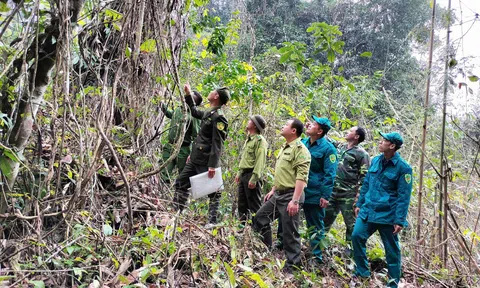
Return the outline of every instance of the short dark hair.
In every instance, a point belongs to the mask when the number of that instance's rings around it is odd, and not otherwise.
[[[195,102],[195,105],[198,106],[202,103],[203,100],[201,94],[197,91],[193,91],[193,95],[196,97],[193,97]]]
[[[302,122],[299,119],[295,118],[294,118],[290,120],[292,120],[291,127],[292,129],[296,129],[296,133],[297,137],[300,137],[303,132],[304,126]]]
[[[322,135],[319,137],[322,137],[326,135],[330,129],[331,128],[326,125],[320,124],[319,125],[319,126],[322,130]]]
[[[365,139],[366,134],[366,130],[362,127],[358,127],[357,125],[356,133],[359,137],[358,139],[358,143],[360,143],[364,141]]]

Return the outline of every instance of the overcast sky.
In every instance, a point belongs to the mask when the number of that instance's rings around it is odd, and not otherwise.
[[[480,0],[451,0],[451,6],[456,16],[457,20],[451,28],[451,34],[450,38],[454,47],[458,47],[456,59],[461,59],[465,57],[473,57],[467,61],[467,66],[472,66],[472,68],[466,70],[471,74],[480,77]],[[471,104],[477,104],[480,99],[480,82],[473,83],[464,78],[457,77],[456,82],[466,82],[469,87],[473,89],[475,95],[467,95],[464,89],[455,89],[456,93],[450,97],[455,108],[459,108],[459,114],[468,113],[474,106]],[[437,3],[443,7],[448,8],[448,0],[437,0]],[[440,35],[441,39],[445,39],[446,31],[440,31]]]

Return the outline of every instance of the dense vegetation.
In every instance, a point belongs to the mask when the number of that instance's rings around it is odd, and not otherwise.
[[[249,114],[262,114],[267,121],[265,136],[269,144],[266,192],[272,184],[274,162],[282,141],[278,129],[292,116],[305,121],[313,114],[329,117],[335,127],[328,136],[341,142],[344,131],[358,124],[369,130],[365,148],[373,157],[380,131],[401,131],[406,142],[400,153],[414,168],[415,184],[408,218],[410,226],[401,233],[405,281],[415,286],[476,286],[479,279],[478,234],[480,179],[480,95],[468,59],[457,59],[458,44],[446,46],[439,31],[458,20],[449,11],[436,6],[436,15],[430,103],[424,107],[426,79],[429,74],[427,60],[433,4],[424,0],[310,0],[188,0],[184,1],[80,0],[1,0],[0,5],[1,180],[0,205],[0,287],[74,287],[153,286],[157,285],[213,287],[341,287],[349,283],[354,263],[344,256],[344,226],[340,219],[325,240],[326,262],[319,272],[307,266],[293,279],[282,277],[283,254],[267,251],[248,226],[241,231],[236,214],[236,188],[234,181]],[[204,96],[216,86],[230,86],[232,100],[225,108],[230,127],[222,162],[225,189],[221,204],[222,224],[212,231],[203,229],[207,211],[205,200],[192,201],[187,212],[177,216],[171,209],[173,185],[162,182],[158,173],[167,164],[159,162],[169,122],[160,111],[160,103],[186,108],[180,91],[187,81]],[[378,286],[385,282],[384,253],[377,236],[369,242],[369,255],[376,272],[368,285]],[[449,102],[460,94],[466,101],[461,113]],[[445,90],[448,102],[445,127],[442,121],[442,98]],[[421,149],[424,116],[428,125],[425,150]],[[422,173],[422,205],[419,210],[419,178]],[[425,165],[419,165],[422,153],[425,157]]]

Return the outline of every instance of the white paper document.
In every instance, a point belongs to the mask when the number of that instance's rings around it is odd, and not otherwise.
[[[224,189],[221,168],[219,167],[215,169],[215,174],[213,178],[208,178],[208,171],[194,176],[190,177],[191,189],[193,199],[197,199],[217,191]]]

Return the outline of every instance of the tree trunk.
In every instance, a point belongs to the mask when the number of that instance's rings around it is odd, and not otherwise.
[[[18,104],[18,108],[14,125],[8,140],[10,147],[16,152],[21,154],[25,148],[32,133],[34,122],[39,106],[44,101],[44,94],[50,82],[51,73],[56,61],[57,47],[57,40],[59,36],[59,29],[61,21],[54,17],[51,22],[50,26],[46,27],[45,32],[46,36],[41,43],[39,38],[34,40],[27,53],[26,57],[27,63],[29,60],[36,59],[30,67],[28,71],[29,75],[29,81],[28,86],[23,88],[22,98]],[[0,201],[0,213],[4,213],[8,207],[6,193],[12,190],[18,174],[20,166],[19,162],[6,158],[6,166],[5,171],[9,171],[4,175],[7,180],[1,183],[3,196]],[[83,0],[73,0],[68,3],[70,8],[70,15],[64,15],[65,18],[71,17],[72,21],[76,20],[83,4]],[[18,59],[22,64],[24,56]],[[37,51],[36,47],[39,47]]]

